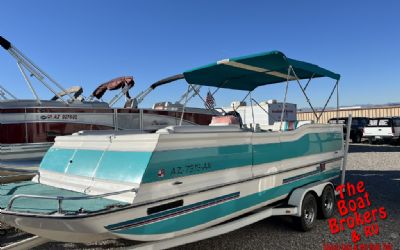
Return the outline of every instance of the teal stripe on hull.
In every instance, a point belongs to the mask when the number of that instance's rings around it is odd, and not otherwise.
[[[195,227],[246,209],[275,198],[288,194],[294,189],[313,182],[324,180],[336,177],[339,175],[340,169],[336,168],[329,171],[295,181],[273,188],[224,203],[186,214],[173,218],[149,224],[128,229],[117,230],[113,231],[114,233],[136,235],[149,235],[170,233]]]
[[[148,167],[143,178],[143,183],[149,183],[163,180],[177,178],[197,174],[201,174],[209,172],[251,165],[252,163],[252,152],[251,145],[245,145],[225,146],[217,147],[199,148],[174,150],[158,151],[154,152]],[[164,178],[159,178],[158,173],[159,169],[164,169],[165,173]]]
[[[167,210],[136,219],[115,224],[107,226],[106,225],[106,229],[114,231],[115,230],[119,230],[119,229],[132,227],[141,223],[148,223],[153,220],[155,220],[159,218],[171,216],[172,215],[186,212],[192,209],[195,209],[199,207],[205,206],[208,204],[216,203],[219,202],[223,202],[229,199],[234,199],[239,197],[240,196],[240,192],[237,192],[226,195],[225,195],[215,198],[185,206]]]
[[[309,133],[311,134],[306,134],[297,140],[293,141],[267,144],[253,145],[253,149],[254,165],[268,163],[285,159],[288,159],[316,154],[336,151],[342,149],[342,137],[341,133]]]

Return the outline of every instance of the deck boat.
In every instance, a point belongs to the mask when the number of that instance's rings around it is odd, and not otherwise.
[[[0,36],[0,45],[15,58],[20,71],[34,99],[24,100],[17,98],[0,85],[0,161],[41,158],[53,143],[56,136],[67,135],[83,130],[125,130],[129,129],[154,131],[168,125],[179,125],[183,98],[174,104],[166,102],[160,103],[152,108],[138,108],[138,104],[152,91],[158,86],[168,83],[171,79],[164,79],[153,84],[145,91],[132,98],[129,93],[135,82],[132,76],[119,77],[99,85],[88,98],[84,97],[82,87],[76,86],[66,89],[58,82],[35,64],[6,39]],[[186,107],[186,111],[182,121],[183,125],[200,124],[205,125],[209,123],[215,112],[208,109]],[[30,77],[35,78],[55,96],[49,100],[44,100],[39,97]],[[121,90],[110,101],[106,102],[101,99],[106,91]],[[124,108],[115,108],[114,106],[122,97],[126,97]],[[179,76],[171,80],[178,80]]]
[[[314,182],[332,180],[339,176],[344,154],[342,126],[335,124],[320,124],[301,121],[279,121],[275,130],[265,130],[261,127],[241,124],[234,112],[224,116],[215,116],[209,126],[167,126],[154,132],[108,131],[84,131],[67,136],[58,136],[40,164],[39,174],[29,181],[0,186],[0,220],[24,231],[52,240],[67,242],[89,242],[113,238],[120,238],[142,241],[151,241],[171,238],[205,229],[285,199],[295,189]],[[281,52],[273,51],[265,53],[229,59],[184,72],[183,76],[189,85],[200,85],[245,91],[249,94],[259,86],[283,82],[288,86],[290,82],[297,82],[305,95],[304,87],[299,80],[323,77],[333,78],[336,82],[327,102],[337,88],[340,76],[316,65],[288,58]],[[322,115],[315,112],[316,119]]]

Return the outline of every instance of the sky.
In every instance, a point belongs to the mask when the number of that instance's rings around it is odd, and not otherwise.
[[[130,93],[135,96],[159,79],[223,59],[279,49],[288,57],[316,64],[340,74],[340,104],[345,106],[360,104],[382,104],[390,102],[400,102],[400,77],[397,73],[400,67],[400,28],[400,1],[319,1],[315,0],[271,1],[215,1],[210,0],[196,1],[154,1],[48,0],[22,1],[2,1],[1,10],[0,35],[6,38],[36,64],[65,87],[80,85],[84,87],[84,95],[88,96],[100,84],[118,76],[133,75],[136,83]],[[6,51],[0,50],[0,84],[21,99],[33,98],[17,67],[16,62]],[[157,101],[177,101],[188,87],[183,80],[160,88],[149,94],[140,106],[149,107]],[[322,106],[329,95],[335,81],[327,79],[314,79],[307,91],[314,106]],[[259,101],[271,99],[283,100],[285,83],[258,88],[252,96]],[[219,90],[215,96],[217,106],[227,106],[232,101],[242,99],[246,93],[239,91]],[[308,107],[295,81],[289,85],[288,101],[295,103],[300,107]],[[33,81],[42,99],[49,99],[53,95],[41,86],[39,82]],[[202,106],[200,98],[193,98],[189,106]],[[203,96],[213,88],[203,87],[201,92]],[[116,93],[107,93],[105,99],[111,99]],[[334,106],[336,101],[333,97],[329,106]]]

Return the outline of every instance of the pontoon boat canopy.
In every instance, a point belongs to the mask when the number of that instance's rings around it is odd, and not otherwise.
[[[272,51],[270,52],[262,53],[218,61],[218,62],[184,72],[184,77],[188,83],[198,85],[212,86],[216,87],[251,91],[259,86],[287,81],[289,68],[291,65],[298,79],[305,79],[321,77],[329,77],[339,81],[340,75],[320,67],[316,65],[288,58],[281,51]],[[296,80],[292,72],[289,76],[289,80]]]

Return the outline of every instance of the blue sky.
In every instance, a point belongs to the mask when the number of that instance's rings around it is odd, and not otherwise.
[[[47,0],[25,1],[3,1],[1,9],[0,35],[5,37],[43,69],[65,86],[82,85],[87,96],[99,84],[115,77],[125,75],[133,75],[137,83],[130,93],[134,96],[161,78],[222,59],[271,50],[281,50],[289,57],[314,63],[341,74],[341,105],[366,103],[375,104],[400,101],[400,77],[397,73],[400,66],[400,28],[400,2],[396,1],[206,1],[104,1],[85,0],[53,1]],[[32,98],[12,57],[2,49],[0,53],[0,83],[20,98]],[[187,89],[183,81],[161,88],[151,93],[142,105],[147,107],[158,101],[175,101]],[[320,106],[328,95],[333,82],[315,80],[310,89],[311,100]],[[259,88],[254,96],[260,101],[272,98],[282,100],[284,84]],[[216,95],[217,105],[226,105],[246,94],[236,91],[221,91]],[[307,106],[294,82],[289,87],[289,101],[297,103],[301,107]],[[41,87],[37,87],[42,98],[51,98],[51,94]],[[202,105],[197,98],[190,105]],[[204,88],[202,94],[207,92],[209,88]]]

